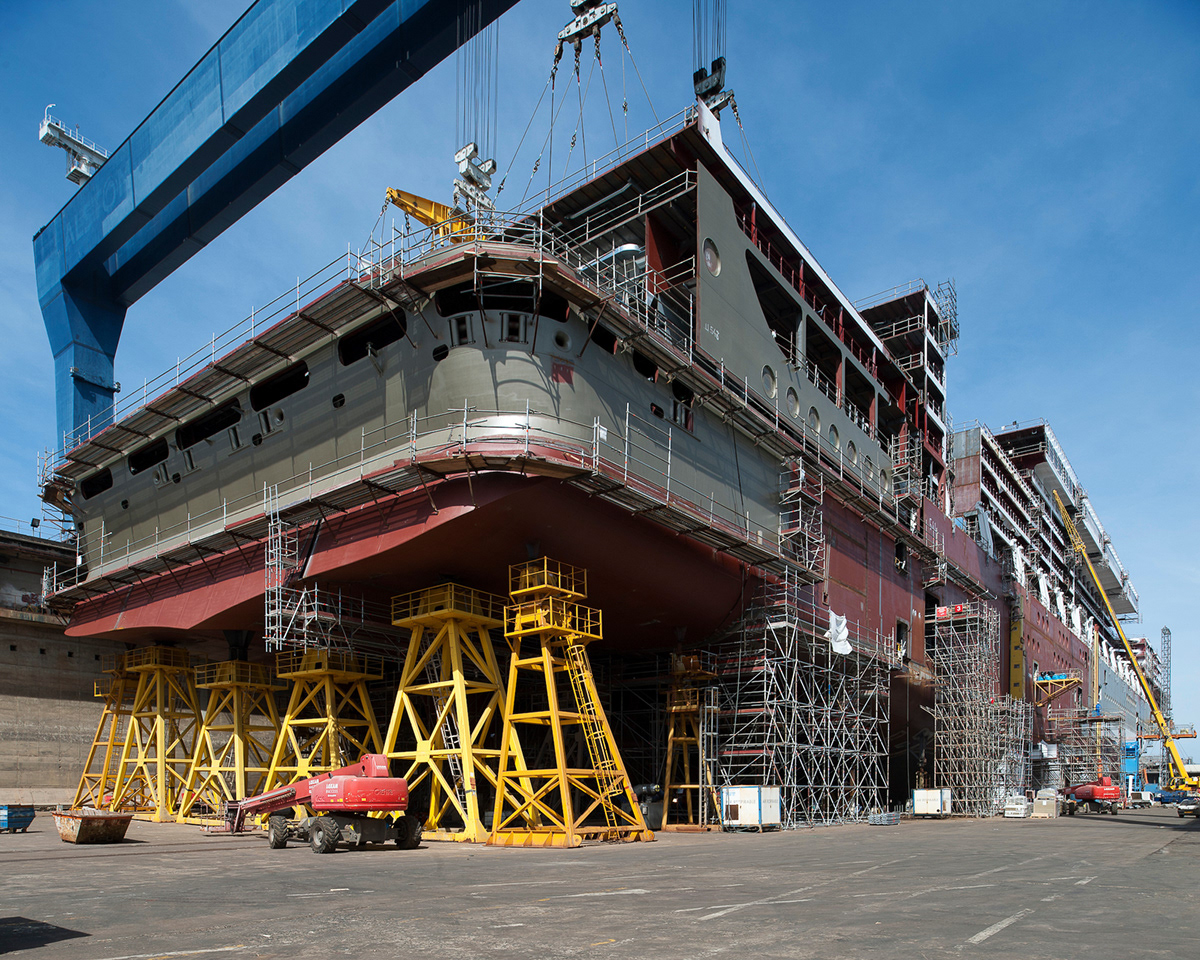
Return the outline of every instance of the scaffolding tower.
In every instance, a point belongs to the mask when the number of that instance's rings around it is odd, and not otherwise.
[[[1159,654],[1161,663],[1160,672],[1160,709],[1169,726],[1171,725],[1173,718],[1171,688],[1172,642],[1172,632],[1167,626],[1161,628]]]
[[[280,720],[275,702],[275,692],[284,688],[275,684],[264,665],[242,661],[225,661],[200,665],[195,668],[195,685],[209,694],[178,814],[180,821],[217,819],[225,801],[243,799],[263,792],[274,747],[280,731]]]
[[[720,823],[720,802],[717,770],[718,711],[717,690],[712,683],[716,675],[698,654],[674,654],[671,658],[671,679],[666,698],[667,728],[667,752],[662,785],[663,807],[660,830],[706,829]]]
[[[1032,710],[1029,702],[997,694],[999,679],[999,612],[983,600],[936,607],[934,618],[931,658],[936,678],[934,709],[935,786],[952,790],[953,813],[984,818],[1000,812],[1009,794],[1024,792],[1030,785],[1029,744],[1032,728]]]
[[[383,674],[382,659],[368,654],[339,650],[311,648],[285,651],[277,656],[276,676],[292,682],[289,703],[276,740],[263,790],[268,790],[357,762],[362,755],[382,752],[382,740],[368,690],[368,681],[380,679]]]
[[[1091,781],[1099,777],[1108,776],[1115,782],[1121,782],[1123,763],[1123,743],[1121,716],[1100,714],[1094,709],[1078,708],[1065,705],[1058,707],[1051,703],[1047,716],[1047,737],[1055,746],[1055,757],[1047,762],[1046,767],[1041,773],[1041,786],[1059,789],[1072,785]]]
[[[186,782],[201,721],[193,672],[187,651],[176,647],[152,646],[129,651],[122,656],[121,665],[125,671],[136,676],[136,686],[129,708],[127,730],[113,781],[111,809],[132,811],[141,819],[160,821],[175,819]]]
[[[507,685],[498,779],[490,844],[502,845],[575,847],[587,840],[652,840],[654,835],[647,828],[599,698],[585,645],[602,637],[601,612],[574,602],[587,596],[586,571],[546,558],[510,567],[510,605],[505,608],[504,630],[512,651]],[[534,696],[517,708],[517,695],[523,676],[535,681],[527,685]]]
[[[483,843],[490,833],[482,812],[491,808],[501,750],[498,739],[505,699],[504,682],[490,632],[503,626],[504,598],[451,582],[393,598],[392,623],[412,631],[384,743],[384,754],[400,761],[399,774],[408,781],[410,792],[420,788],[429,797],[424,836]],[[525,768],[519,743],[508,744],[516,770]]]
[[[104,706],[72,805],[74,808],[85,807],[106,808],[111,801],[111,795],[115,782],[120,756],[127,732],[137,683],[137,677],[124,668],[124,658],[113,656],[103,664],[103,672],[108,675],[107,679],[95,681],[93,695],[104,700]]]
[[[781,787],[781,817],[784,828],[867,820],[871,813],[886,809],[888,782],[888,716],[889,676],[895,649],[885,638],[848,627],[850,647],[847,653],[836,652],[826,630],[830,612],[815,602],[813,587],[786,579],[766,585],[730,638],[715,645],[712,652],[719,699],[716,749],[722,785],[760,785]]]

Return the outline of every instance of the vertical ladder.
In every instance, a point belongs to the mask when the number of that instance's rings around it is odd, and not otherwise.
[[[446,759],[460,809],[466,812],[467,806],[461,760],[461,741],[454,711],[446,709],[448,698],[442,693],[440,688],[435,688],[432,693],[435,717],[442,717],[440,728],[443,749],[446,753]],[[442,682],[442,661],[440,649],[435,649],[427,661],[425,668],[426,680],[430,685]]]
[[[623,777],[609,747],[605,727],[600,719],[594,694],[594,684],[585,645],[569,640],[565,647],[568,672],[585,737],[590,760],[596,773],[597,785],[601,798],[607,798],[618,792],[622,785]],[[601,803],[609,827],[614,829],[618,826],[613,806],[609,803]]]
[[[714,684],[702,688],[703,697],[700,709],[699,731],[700,801],[700,824],[721,823],[718,781],[718,689]]]
[[[264,638],[267,651],[277,651],[282,649],[286,641],[291,618],[286,601],[287,585],[299,568],[299,541],[297,527],[283,521],[280,515],[278,485],[264,486],[264,511],[268,518],[268,536],[265,547]]]

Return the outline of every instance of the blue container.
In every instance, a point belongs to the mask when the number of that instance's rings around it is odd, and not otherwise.
[[[34,806],[0,805],[0,832],[25,832],[35,817]]]

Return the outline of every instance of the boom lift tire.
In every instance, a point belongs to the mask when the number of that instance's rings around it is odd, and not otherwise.
[[[281,815],[271,815],[268,820],[268,844],[271,849],[281,849],[287,847],[287,819]]]
[[[327,854],[335,851],[340,834],[340,829],[335,821],[328,817],[319,817],[314,819],[310,827],[310,844],[314,853],[321,854]]]
[[[417,816],[403,816],[396,822],[396,827],[400,834],[395,841],[396,846],[401,849],[416,849],[420,845],[422,833],[422,824]]]

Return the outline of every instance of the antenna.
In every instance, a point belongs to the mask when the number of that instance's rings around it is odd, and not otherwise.
[[[39,126],[39,140],[46,145],[63,149],[67,154],[67,178],[80,186],[89,181],[109,157],[109,152],[78,133],[78,128],[74,131],[69,130],[63,122],[50,114],[49,110],[57,104],[50,103],[46,108],[43,119]]]

